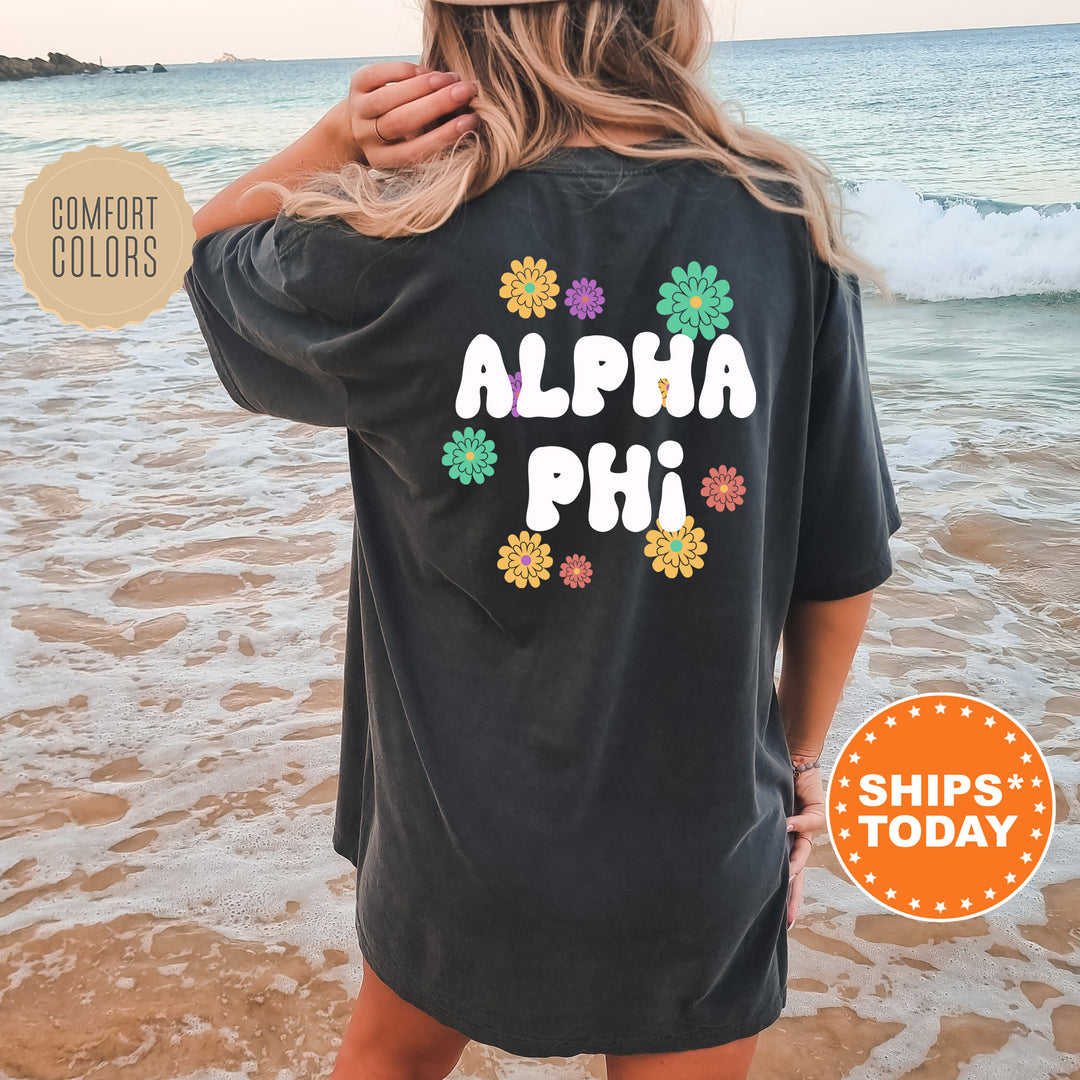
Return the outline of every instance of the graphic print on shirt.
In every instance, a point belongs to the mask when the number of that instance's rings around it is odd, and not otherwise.
[[[583,320],[586,318],[593,319],[603,310],[604,294],[602,286],[598,286],[595,279],[582,278],[573,282],[571,288],[567,290],[565,302],[570,308],[571,314]]]
[[[482,428],[476,431],[470,426],[453,432],[452,440],[445,443],[442,464],[449,466],[449,475],[464,484],[484,482],[485,477],[493,475],[494,471],[493,465],[497,458],[494,448],[494,441],[485,437],[486,433]]]
[[[730,510],[743,503],[742,497],[746,490],[742,476],[736,474],[734,467],[727,468],[722,465],[710,469],[709,474],[702,479],[701,495],[706,496],[708,505],[719,511]]]
[[[508,310],[524,318],[529,318],[534,315],[538,318],[543,318],[547,311],[556,307],[555,297],[561,289],[556,283],[556,271],[546,269],[547,265],[545,258],[534,261],[530,255],[523,260],[512,260],[511,271],[502,274],[502,287],[498,295],[507,300]]]
[[[717,328],[726,329],[730,323],[724,313],[733,309],[733,299],[727,295],[730,283],[724,279],[716,280],[716,267],[712,265],[702,268],[697,261],[691,261],[686,268],[678,267],[673,268],[670,281],[661,285],[659,290],[662,297],[656,308],[658,313],[669,315],[666,328],[672,333],[684,333],[693,340],[700,332],[705,339],[713,340]]]
[[[618,389],[629,375],[633,380],[632,408],[641,417],[655,416],[663,409],[676,418],[693,412],[711,420],[727,409],[737,418],[749,417],[756,405],[756,388],[739,341],[727,331],[734,303],[728,279],[718,277],[717,266],[693,261],[672,268],[669,279],[659,285],[655,312],[666,317],[669,359],[658,358],[661,336],[646,330],[635,335],[629,353],[620,340],[602,333],[586,334],[575,341],[572,392],[560,387],[540,388],[547,344],[539,332],[526,333],[519,345],[519,370],[508,372],[498,343],[487,333],[476,333],[466,349],[454,409],[459,418],[472,419],[484,408],[490,417],[593,417],[604,409],[604,392]],[[589,480],[588,525],[595,531],[609,532],[621,521],[627,531],[646,534],[642,550],[656,572],[669,578],[690,577],[705,566],[705,528],[688,512],[679,468],[685,464],[682,444],[666,438],[655,449],[656,462],[664,470],[658,515],[654,520],[648,482],[654,454],[641,443],[624,448],[625,470],[613,470],[618,449],[606,441],[592,444],[585,462],[568,446],[535,446],[528,457],[526,527],[507,535],[496,562],[506,581],[522,589],[550,580],[555,559],[543,534],[560,522],[559,508],[575,501]],[[509,313],[524,319],[543,319],[560,307],[555,299],[563,290],[545,258],[513,258],[498,291]],[[483,428],[455,429],[443,446],[443,462],[451,478],[464,484],[481,483],[495,474],[496,447]],[[732,512],[744,503],[747,487],[734,465],[703,463],[708,471],[700,478],[700,496],[715,512]],[[563,307],[568,317],[592,321],[603,314],[606,296],[596,279],[582,274],[565,290]],[[588,555],[576,552],[562,556],[558,577],[570,588],[581,589],[591,582],[595,568]],[[698,336],[709,345],[700,393],[696,394],[691,372]],[[615,496],[620,490],[624,496],[621,514]]]

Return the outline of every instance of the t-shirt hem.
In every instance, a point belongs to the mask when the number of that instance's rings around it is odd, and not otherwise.
[[[416,987],[400,968],[384,959],[366,938],[357,912],[356,929],[362,954],[373,972],[398,996],[440,1023],[452,1028],[472,1040],[520,1057],[571,1057],[583,1054],[605,1054],[622,1055],[684,1051],[718,1046],[757,1034],[769,1027],[781,1016],[786,1005],[786,985],[763,1007],[722,1025],[687,1028],[644,1034],[639,1031],[626,1035],[600,1035],[584,1033],[550,1035],[524,1034],[509,1032],[463,1015],[441,995]]]
[[[793,588],[790,598],[822,601],[844,599],[875,589],[891,577],[894,571],[891,554],[887,551],[880,560],[860,574],[830,581],[818,581],[810,586]]]
[[[350,862],[354,867],[358,868],[358,854],[349,854],[350,847],[346,843],[344,835],[334,831],[332,838],[332,845],[336,853]]]

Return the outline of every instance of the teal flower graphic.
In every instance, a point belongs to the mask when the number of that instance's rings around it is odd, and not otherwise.
[[[461,431],[455,430],[451,441],[444,442],[442,464],[449,466],[449,476],[465,484],[472,482],[483,483],[486,477],[494,474],[493,464],[497,459],[493,440],[485,438],[485,431],[481,429],[475,430],[470,426]]]
[[[711,264],[702,269],[698,261],[691,261],[686,268],[674,267],[671,273],[672,280],[661,285],[659,291],[663,298],[656,305],[657,313],[668,315],[667,328],[670,333],[682,333],[695,340],[699,331],[706,339],[713,340],[717,328],[726,329],[730,323],[724,313],[733,309],[733,301],[727,294],[730,287],[726,279],[716,279],[717,269]]]

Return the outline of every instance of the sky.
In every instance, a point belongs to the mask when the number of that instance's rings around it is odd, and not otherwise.
[[[417,55],[420,50],[421,0],[302,0],[262,0],[257,6],[238,0],[187,0],[182,4],[150,0],[37,0],[7,4],[0,33],[0,55],[43,58],[50,50],[106,65],[208,62],[228,52],[242,58],[280,59]],[[854,4],[845,0],[707,0],[717,40],[876,33],[1076,22],[1078,0],[1029,0],[1021,6],[1010,0],[911,0],[893,5]]]

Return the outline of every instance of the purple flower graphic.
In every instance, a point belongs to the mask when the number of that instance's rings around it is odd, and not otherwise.
[[[570,308],[571,314],[583,320],[586,318],[593,319],[603,310],[604,300],[604,291],[602,287],[598,286],[595,279],[582,278],[573,281],[572,285],[566,289],[565,302]]]
[[[511,414],[516,417],[520,415],[517,408],[517,401],[522,385],[522,376],[520,371],[518,371],[509,377],[513,392],[513,400]]]

